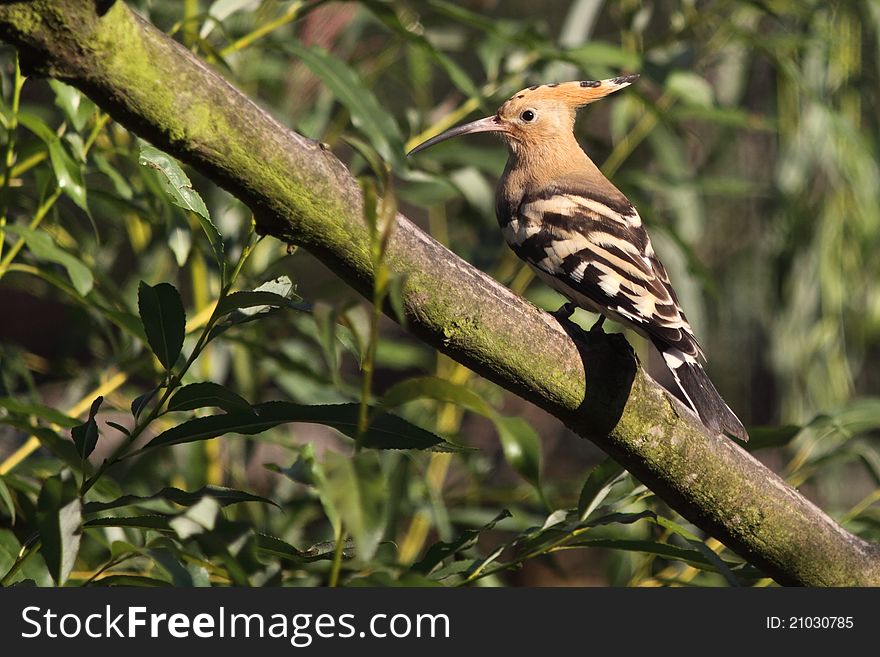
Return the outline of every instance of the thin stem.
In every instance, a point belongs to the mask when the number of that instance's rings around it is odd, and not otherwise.
[[[129,449],[150,423],[160,416],[166,403],[209,341],[211,332],[220,316],[218,312],[221,301],[228,295],[244,264],[259,240],[253,241],[253,231],[251,231],[245,246],[228,283],[223,286],[219,298],[192,351],[178,372],[171,376],[160,399],[151,409],[143,419],[138,422],[132,431],[113,453],[110,457],[104,460],[93,476],[84,481],[80,492],[81,496],[91,489],[104,473],[111,467],[120,461],[131,456],[136,452],[128,453]]]
[[[274,20],[259,26],[251,32],[227,46],[220,51],[220,55],[224,57],[234,52],[242,50],[248,47],[258,40],[279,28],[293,21],[299,17],[301,11],[306,4],[304,1],[293,2],[284,13]],[[316,2],[315,5],[322,4],[322,2]]]
[[[31,545],[23,547],[15,561],[0,581],[0,587],[5,587],[10,584],[12,579],[28,560],[41,549],[41,539],[37,538]]]
[[[328,586],[332,588],[338,585],[345,542],[345,530],[341,520],[336,537],[336,542],[331,569],[328,581]]]

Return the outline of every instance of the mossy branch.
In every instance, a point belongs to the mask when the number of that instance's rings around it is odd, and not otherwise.
[[[643,372],[622,337],[599,334],[569,336],[558,322],[448,251],[401,215],[386,253],[389,269],[406,275],[405,303],[409,327],[425,341],[489,379],[544,408],[610,454],[674,508],[783,584],[824,585],[880,585],[880,548],[850,534],[732,441],[709,435],[696,419]],[[255,211],[260,231],[305,247],[367,297],[373,289],[369,234],[363,218],[360,189],[346,167],[320,145],[285,128],[180,45],[132,13],[122,0],[34,0],[0,3],[0,38],[17,45],[27,72],[57,77],[79,88],[129,129],[187,162],[246,202]]]

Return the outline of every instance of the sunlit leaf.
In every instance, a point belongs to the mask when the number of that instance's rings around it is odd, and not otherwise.
[[[30,251],[38,258],[59,264],[64,267],[73,286],[81,296],[86,296],[92,289],[94,282],[92,274],[88,266],[75,256],[57,246],[50,235],[44,231],[16,225],[7,225],[4,231],[18,235],[24,239]]]
[[[156,171],[162,183],[172,202],[182,208],[196,213],[205,219],[211,219],[204,202],[199,194],[193,188],[190,180],[178,163],[171,156],[148,144],[142,143],[140,149],[139,163]]]
[[[81,132],[86,123],[95,111],[95,105],[81,92],[77,89],[54,79],[49,79],[48,84],[55,94],[56,105],[61,108],[68,120],[78,132]]]

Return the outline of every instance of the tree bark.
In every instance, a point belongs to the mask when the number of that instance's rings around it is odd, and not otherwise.
[[[400,214],[386,257],[391,270],[406,275],[404,296],[408,327],[426,342],[489,379],[549,411],[582,436],[591,439],[683,515],[781,583],[817,586],[880,585],[880,548],[849,533],[731,440],[709,434],[694,416],[644,373],[622,336],[597,334],[570,336],[557,321],[451,253]],[[29,72],[55,77],[77,87],[130,130],[180,158],[240,198],[254,210],[260,231],[305,247],[369,299],[372,287],[368,232],[363,218],[360,189],[346,167],[321,145],[288,130],[175,41],[135,15],[121,0],[33,0],[0,3],[0,38],[16,45]]]

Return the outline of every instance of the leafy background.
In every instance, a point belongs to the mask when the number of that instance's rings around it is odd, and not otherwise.
[[[0,189],[0,574],[3,584],[191,586],[218,585],[769,585],[770,580],[671,511],[645,487],[546,414],[432,351],[383,318],[308,254],[254,235],[249,209],[217,187],[139,140],[67,85],[20,76],[14,50],[1,52]],[[493,188],[506,154],[492,138],[474,137],[443,144],[408,162],[406,148],[456,123],[489,113],[513,91],[537,83],[641,72],[640,83],[583,113],[576,132],[591,156],[639,208],[710,358],[709,374],[752,431],[751,450],[851,531],[880,541],[880,376],[878,89],[880,3],[640,0],[356,2],[145,0],[128,3],[296,130],[328,144],[363,180],[379,278],[373,299],[396,299],[401,281],[381,267],[390,211],[397,205],[460,255],[545,308],[556,308],[562,300],[536,282],[502,244],[493,215]],[[646,368],[665,381],[657,355],[630,335]]]

